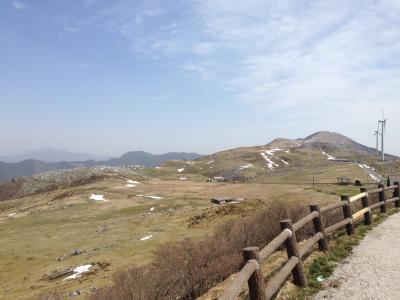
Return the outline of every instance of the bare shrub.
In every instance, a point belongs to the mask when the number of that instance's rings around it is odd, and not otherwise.
[[[115,276],[112,286],[97,290],[90,298],[103,300],[116,299],[133,299],[137,300],[148,299],[193,299],[203,294],[210,288],[242,267],[242,248],[249,246],[263,247],[281,232],[279,221],[286,218],[291,218],[294,222],[309,213],[308,207],[292,203],[275,202],[254,215],[228,222],[218,227],[215,234],[202,240],[187,239],[174,243],[167,243],[155,253],[155,259],[153,263],[147,266],[139,268],[134,267],[118,272]],[[299,234],[299,238],[306,238],[312,234],[312,227],[306,227]]]

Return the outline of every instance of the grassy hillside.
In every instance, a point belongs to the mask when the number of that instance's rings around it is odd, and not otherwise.
[[[88,294],[91,288],[102,286],[110,282],[113,273],[126,265],[141,265],[152,261],[152,251],[169,241],[190,237],[199,237],[210,234],[221,223],[253,213],[270,201],[311,201],[325,203],[336,201],[337,196],[314,191],[300,185],[243,183],[239,184],[225,183],[209,183],[202,181],[179,180],[163,181],[155,179],[142,181],[134,187],[127,187],[127,179],[115,174],[94,183],[71,188],[59,189],[19,199],[2,202],[0,206],[0,242],[1,252],[0,267],[3,271],[0,276],[2,299],[30,299],[42,292],[56,288],[67,293],[79,289]],[[80,278],[68,280],[59,279],[49,280],[45,274],[92,263],[91,271]],[[247,198],[243,203],[219,206],[210,203],[210,197],[223,195]],[[93,194],[102,194],[107,201],[92,201],[88,198]],[[76,249],[83,250],[82,254],[75,256],[67,256]],[[146,198],[142,196],[151,196],[164,197],[159,199]],[[139,176],[132,174],[130,179],[139,180]],[[140,238],[152,235],[150,239],[141,241]]]
[[[0,299],[30,299],[55,289],[66,295],[79,289],[82,298],[98,288],[110,283],[115,272],[129,265],[142,266],[152,261],[154,251],[169,242],[189,238],[200,239],[213,233],[219,225],[231,220],[251,215],[272,203],[319,203],[323,205],[339,200],[340,193],[357,193],[359,187],[335,185],[336,178],[342,176],[359,179],[364,183],[377,183],[368,172],[373,168],[384,177],[399,171],[399,161],[380,162],[360,145],[352,147],[352,143],[335,136],[332,143],[325,143],[316,135],[308,139],[298,140],[278,139],[265,146],[239,148],[220,152],[192,160],[170,160],[157,167],[95,167],[45,173],[21,179],[0,186],[0,198],[7,201],[0,202],[0,283]],[[93,266],[79,278],[64,280],[66,276],[50,280],[48,275],[54,272],[89,264]],[[228,196],[246,199],[242,202],[223,205],[213,205],[209,200],[215,196]],[[225,177],[226,182],[207,182],[208,178]],[[91,200],[90,198],[104,199],[107,201]]]

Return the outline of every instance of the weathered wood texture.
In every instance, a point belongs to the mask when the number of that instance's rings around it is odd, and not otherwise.
[[[235,280],[231,283],[231,288],[226,290],[224,294],[218,299],[222,300],[230,300],[235,299],[239,295],[242,290],[244,284],[245,284],[256,269],[260,267],[256,260],[249,260],[244,266],[241,270],[241,271],[237,273]]]
[[[336,209],[343,207],[345,205],[347,205],[347,203],[339,202],[337,203],[335,203],[321,208],[320,211],[322,213],[323,213]]]
[[[348,219],[343,220],[331,226],[326,228],[325,231],[327,235],[329,235],[333,233],[337,230],[343,227],[352,222],[352,219],[348,218]]]
[[[285,245],[287,252],[287,254],[289,259],[293,256],[297,257],[298,258],[298,262],[296,266],[293,270],[292,272],[294,281],[295,284],[302,287],[306,287],[307,285],[307,281],[305,275],[303,264],[301,260],[301,256],[299,252],[296,236],[297,235],[293,234],[285,241]],[[287,220],[283,220],[280,222],[282,230],[287,229],[291,230],[293,232],[292,220],[288,219]]]
[[[372,205],[370,205],[370,209],[372,210],[378,208],[379,208],[384,205],[386,204],[383,202],[378,202]]]
[[[315,244],[323,238],[323,236],[321,232],[318,232],[312,237],[305,241],[301,246],[299,250],[299,253],[302,258],[306,253],[310,251]]]
[[[364,217],[365,213],[369,212],[370,210],[370,208],[368,207],[366,207],[364,208],[352,215],[353,220],[356,221],[361,218]]]
[[[393,197],[400,197],[400,189],[399,182],[394,182],[395,186],[395,188],[393,192]],[[397,200],[395,203],[395,207],[398,208],[400,207],[400,200]]]
[[[291,273],[295,284],[302,287],[307,287],[307,282],[302,261],[302,257],[310,251],[317,242],[320,250],[327,250],[328,246],[327,240],[327,236],[346,226],[346,231],[349,236],[354,233],[354,225],[356,221],[363,217],[366,225],[372,224],[373,219],[371,210],[379,207],[381,213],[386,213],[386,204],[394,202],[396,207],[400,207],[400,187],[397,181],[393,185],[386,188],[380,183],[377,189],[368,192],[366,188],[360,188],[360,194],[354,196],[350,198],[348,195],[342,195],[339,203],[332,204],[321,208],[317,205],[310,205],[310,214],[309,214],[293,224],[290,219],[280,221],[282,232],[260,251],[257,247],[250,247],[243,249],[243,254],[245,262],[244,266],[235,278],[231,285],[219,299],[226,300],[234,300],[241,292],[244,284],[247,280],[249,286],[250,300],[271,299],[276,293]],[[266,259],[279,248],[284,244],[287,252],[288,260],[286,264],[265,284],[263,275],[261,269],[261,260]],[[322,214],[342,207],[344,220],[325,228],[322,219]],[[300,245],[297,243],[296,232],[312,220],[315,234]],[[363,208],[352,215],[351,202],[361,199]],[[374,193],[379,193],[379,202],[370,206],[369,195]],[[393,190],[393,198],[387,200],[385,190]],[[60,274],[54,274],[57,278]]]
[[[325,232],[324,223],[323,223],[319,205],[310,205],[310,211],[313,212],[318,212],[318,216],[317,217],[313,219],[314,231],[315,234],[319,233],[318,232],[322,234],[322,238],[318,240],[318,244],[320,252],[321,251],[325,251],[328,249],[328,245],[326,236]]]
[[[362,199],[362,204],[363,208],[368,208],[369,206],[369,195],[367,192],[367,188],[361,187],[363,188],[360,188],[361,193],[366,193],[366,194]],[[372,216],[371,209],[369,209],[364,215],[364,224],[367,225],[371,224],[372,222]]]
[[[252,274],[248,280],[249,293],[252,300],[265,300],[265,290],[264,277],[261,269],[259,266],[261,264],[260,260],[259,251],[259,247],[248,247],[243,249],[243,256],[245,261],[254,260],[258,263],[258,267]]]
[[[283,244],[286,240],[286,239],[292,235],[292,231],[288,230],[290,229],[285,229],[274,239],[265,247],[260,251],[259,255],[262,260],[267,258]]]
[[[350,200],[350,203],[363,198],[363,197],[367,196],[367,193],[365,192],[363,192],[354,196],[350,197],[349,202]]]
[[[371,195],[372,194],[381,192],[383,189],[381,186],[380,188],[368,191],[369,194]]]
[[[399,197],[395,197],[395,198],[388,199],[386,200],[386,204],[394,203],[400,199]]]
[[[378,195],[379,199],[380,202],[384,204],[380,206],[380,212],[382,213],[386,213],[387,209],[386,204],[386,196],[384,186],[383,184],[378,184],[378,187],[382,189],[379,193]]]
[[[390,186],[384,187],[385,191],[390,190],[394,190],[396,186],[395,184]]]
[[[266,286],[266,299],[270,300],[279,289],[285,281],[292,271],[297,265],[299,261],[298,257],[292,256],[288,261],[274,277],[270,280],[268,282]]]
[[[309,214],[301,219],[297,222],[293,224],[293,228],[294,232],[298,231],[300,229],[308,223],[310,222],[319,216],[319,212],[316,212],[314,211]]]
[[[343,206],[343,211],[344,219],[352,219],[352,214],[351,207],[349,201],[349,195],[342,195],[341,198],[342,201],[348,204]],[[355,231],[353,222],[351,222],[346,224],[346,231],[348,235],[350,235],[354,234],[354,230]]]

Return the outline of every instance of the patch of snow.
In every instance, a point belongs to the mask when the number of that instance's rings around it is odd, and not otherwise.
[[[158,200],[162,199],[165,197],[157,196],[143,195],[137,195],[135,196],[141,197],[153,199]]]
[[[92,194],[91,193],[90,200],[99,201],[110,201],[105,199],[104,200],[104,195],[100,195]]]
[[[83,265],[78,267],[74,269],[73,270],[74,274],[70,275],[63,280],[74,279],[81,276],[81,274],[87,272],[93,266],[91,265]]]
[[[155,209],[155,207],[151,207],[150,210],[150,211],[154,211]]]
[[[266,153],[262,152],[261,154],[266,161],[267,163],[268,168],[271,170],[275,169],[274,168],[274,167],[278,167],[279,165],[274,162],[270,159]]]
[[[136,185],[132,184],[126,184],[126,187],[132,188],[130,187],[136,187]]]
[[[208,165],[214,163],[214,161],[212,160],[206,163],[204,164]]]
[[[184,168],[180,168],[179,170],[178,168],[178,173],[180,173],[184,171],[185,169]]]
[[[282,151],[288,153],[289,150],[283,150],[279,148],[275,148],[268,150],[264,150],[261,154],[266,161],[269,169],[273,171],[274,167],[279,167],[279,164],[276,163],[272,161],[272,158],[274,158],[278,159],[283,163],[286,165],[290,164],[285,160],[278,157],[274,155],[275,152]]]
[[[13,217],[17,214],[15,213],[12,213],[8,214],[8,217],[13,218],[15,218]]]
[[[156,166],[155,169],[160,169],[162,167]]]
[[[239,169],[243,169],[252,168],[254,167],[254,165],[249,163],[245,165],[239,167]]]
[[[189,161],[187,161],[187,164],[194,165],[196,163]]]
[[[285,151],[279,148],[272,148],[274,149],[266,150],[265,149],[265,153],[271,155],[273,155],[274,152],[281,151]]]
[[[336,160],[336,158],[332,156],[321,150],[321,153],[326,156],[328,160]]]
[[[153,235],[149,235],[144,237],[143,237],[139,240],[142,241],[147,240],[153,237]]]
[[[185,177],[181,177],[178,179],[183,180],[187,180],[187,178]]]
[[[380,174],[376,173],[374,168],[372,168],[369,166],[365,164],[361,164],[359,163],[355,165],[357,165],[361,168],[374,180],[380,182],[382,180],[382,176]]]
[[[283,159],[281,157],[280,159],[284,164],[288,165],[289,163]]]
[[[127,180],[127,183],[130,184],[140,184],[140,182],[131,180]]]

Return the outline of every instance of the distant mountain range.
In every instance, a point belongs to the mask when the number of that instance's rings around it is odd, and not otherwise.
[[[92,154],[84,153],[77,153],[58,149],[49,147],[43,147],[41,148],[35,149],[27,152],[18,154],[4,156],[0,156],[0,161],[11,163],[21,162],[22,161],[31,159],[49,163],[49,162],[74,161],[79,161],[94,160],[101,161],[110,159],[114,156],[101,156]]]
[[[114,158],[105,160],[93,160],[93,159],[78,161],[70,161],[48,162],[37,159],[28,159],[18,162],[4,162],[0,161],[0,181],[8,181],[15,177],[30,176],[39,173],[63,169],[69,169],[81,167],[90,167],[98,165],[116,166],[123,165],[142,165],[148,167],[156,166],[168,160],[192,160],[200,157],[201,155],[196,153],[174,152],[156,155],[142,151],[132,151],[124,154],[118,158]],[[58,153],[71,153],[70,157],[74,157],[89,154],[79,154],[62,151]],[[50,157],[56,157],[54,154]],[[50,158],[44,158],[48,161]]]

